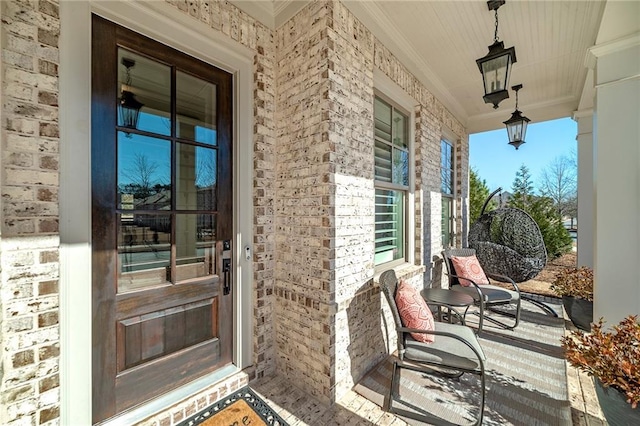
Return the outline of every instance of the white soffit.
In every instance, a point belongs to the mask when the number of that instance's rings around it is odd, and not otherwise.
[[[471,133],[500,128],[515,108],[515,97],[513,93],[494,110],[491,104],[484,104],[482,78],[475,61],[486,54],[493,39],[495,24],[494,11],[489,11],[485,0],[421,0],[417,1],[397,0],[343,0],[345,5],[373,34]],[[638,1],[594,0],[583,1],[565,0],[544,1],[536,0],[508,0],[498,11],[499,24],[498,39],[516,48],[517,61],[513,66],[510,85],[523,84],[523,89],[519,93],[519,109],[534,122],[569,116],[591,96],[582,94],[590,80],[584,61],[586,51],[600,39],[599,30],[608,38],[612,32],[621,31],[620,26],[600,27],[606,5],[608,15],[622,17],[622,26],[637,26]],[[230,0],[233,4],[271,28],[277,28],[286,22],[307,4],[308,0]]]

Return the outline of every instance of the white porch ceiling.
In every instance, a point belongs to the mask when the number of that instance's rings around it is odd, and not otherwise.
[[[515,107],[515,94],[511,91],[510,98],[501,102],[498,109],[484,103],[482,78],[475,61],[486,54],[493,41],[495,19],[493,11],[489,11],[485,0],[440,1],[436,0],[347,0],[343,3],[368,27],[379,40],[397,56],[418,79],[465,125],[470,133],[501,128]],[[595,44],[600,30],[606,0],[565,0],[543,1],[508,0],[498,11],[499,19],[498,38],[505,43],[505,47],[515,46],[517,61],[513,67],[510,85],[524,84],[519,93],[519,108],[533,123],[569,116],[580,107],[589,106],[589,99],[581,101],[588,69],[585,64],[587,49]],[[266,25],[275,28],[288,20],[309,1],[299,0],[232,0],[231,2]]]

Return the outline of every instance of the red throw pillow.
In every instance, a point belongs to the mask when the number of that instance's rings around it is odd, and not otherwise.
[[[425,301],[420,295],[416,289],[402,279],[395,294],[395,301],[404,327],[426,330],[434,330],[435,326],[433,316]],[[415,340],[426,343],[430,343],[434,342],[435,338],[434,334],[410,333]]]
[[[457,276],[467,278],[479,285],[486,284],[490,284],[476,256],[472,255],[473,256],[452,256],[451,259]],[[462,286],[470,286],[472,283],[468,280],[463,278],[459,278],[459,281]]]

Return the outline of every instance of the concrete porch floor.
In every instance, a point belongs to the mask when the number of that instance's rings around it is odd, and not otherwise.
[[[331,406],[322,403],[302,390],[292,386],[291,382],[279,376],[272,376],[263,378],[255,382],[251,383],[251,387],[268,403],[277,411],[280,416],[292,426],[313,425],[392,425],[397,426],[408,425],[404,420],[384,411],[378,406],[354,391],[350,391],[339,401]],[[572,426],[606,426],[596,395],[592,379],[574,368],[567,364],[567,381],[572,413]],[[565,335],[571,330],[576,329],[563,311],[565,319]]]

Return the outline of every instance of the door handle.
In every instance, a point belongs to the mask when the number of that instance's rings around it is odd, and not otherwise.
[[[222,243],[222,262],[223,284],[223,295],[229,295],[231,291],[231,240],[224,240]]]
[[[231,288],[231,259],[222,259],[222,268],[224,284],[223,285],[223,295],[227,295],[230,294]]]

